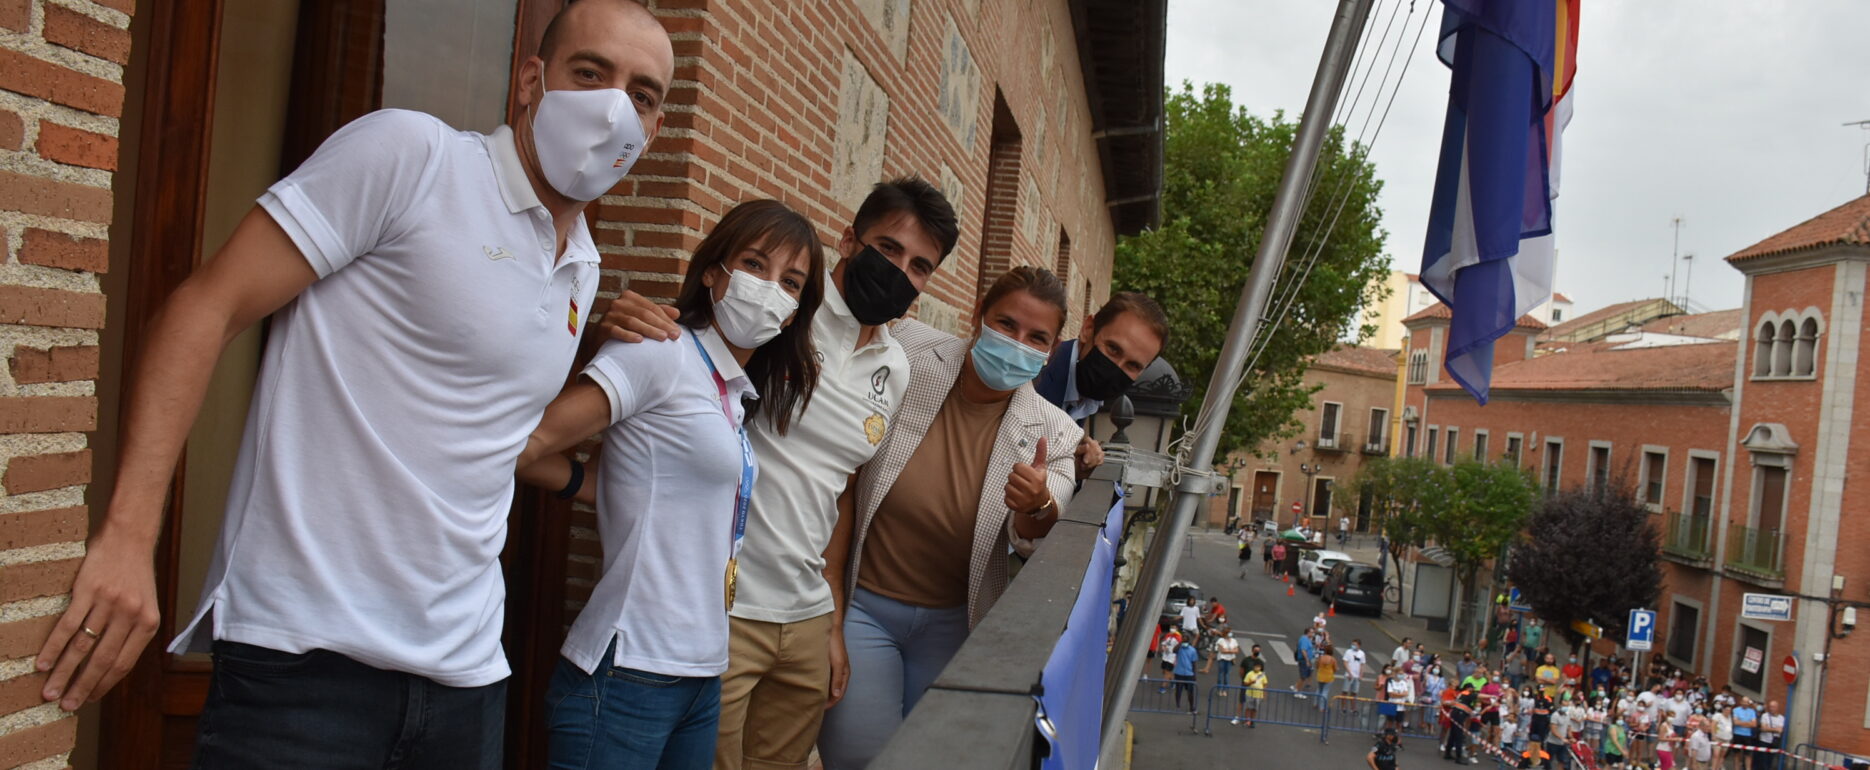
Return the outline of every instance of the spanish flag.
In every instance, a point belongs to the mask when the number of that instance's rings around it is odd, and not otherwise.
[[[1443,0],[1445,10],[1437,56],[1454,71],[1420,275],[1425,286],[1453,311],[1444,363],[1449,375],[1483,405],[1488,398],[1495,341],[1512,329],[1520,317],[1550,298],[1555,264],[1553,201],[1558,194],[1560,136],[1570,118],[1580,0]]]

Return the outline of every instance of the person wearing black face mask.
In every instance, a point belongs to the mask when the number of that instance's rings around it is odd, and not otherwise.
[[[1072,419],[1081,421],[1101,410],[1105,402],[1124,394],[1166,346],[1168,335],[1167,318],[1160,306],[1144,294],[1133,292],[1118,292],[1090,318],[1086,319],[1079,338],[1061,343],[1033,385],[1041,397],[1065,411]],[[1076,451],[1078,477],[1083,478],[1102,461],[1101,447],[1087,435]]]

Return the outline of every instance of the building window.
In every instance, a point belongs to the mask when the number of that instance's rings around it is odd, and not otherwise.
[[[1514,467],[1520,467],[1523,450],[1523,437],[1515,434],[1509,434],[1507,438],[1506,449],[1504,455],[1508,462]]]
[[[1777,376],[1791,376],[1793,372],[1793,354],[1794,344],[1797,334],[1795,323],[1788,319],[1781,322],[1775,344],[1773,373]]]
[[[1474,460],[1485,463],[1490,459],[1488,455],[1489,447],[1489,433],[1485,430],[1476,430],[1474,436]]]
[[[1381,453],[1385,451],[1388,445],[1388,410],[1383,408],[1370,408],[1366,449],[1375,453]]]
[[[1642,480],[1642,501],[1655,509],[1660,509],[1663,503],[1667,457],[1666,452],[1646,449],[1643,453]]]
[[[1333,484],[1333,480],[1328,478],[1314,478],[1313,506],[1311,515],[1315,517],[1328,517],[1331,507]]]
[[[1319,447],[1333,447],[1337,446],[1339,431],[1339,424],[1342,405],[1335,402],[1324,402],[1321,409],[1321,421],[1319,426],[1318,443]]]
[[[1409,353],[1408,376],[1407,384],[1423,384],[1427,383],[1428,353],[1425,349]]]
[[[1766,631],[1742,624],[1735,648],[1735,658],[1731,681],[1736,688],[1760,695],[1763,689],[1767,653],[1770,648],[1770,636]]]
[[[1675,600],[1671,605],[1669,632],[1666,642],[1666,654],[1681,666],[1690,668],[1694,667],[1694,656],[1700,628],[1699,621],[1700,611],[1697,607]]]
[[[1689,512],[1698,517],[1709,517],[1712,513],[1717,460],[1709,457],[1692,457],[1690,461],[1688,487],[1691,491],[1692,500]]]
[[[1437,427],[1432,426],[1428,428],[1424,456],[1426,459],[1433,460],[1437,457],[1438,441],[1439,431]]]
[[[1818,333],[1818,324],[1815,318],[1806,318],[1801,325],[1795,343],[1793,375],[1808,377],[1815,375],[1815,350]]]
[[[1782,467],[1761,466],[1757,468],[1759,495],[1753,518],[1755,528],[1764,532],[1778,532],[1782,525],[1788,470]]]
[[[1406,430],[1404,452],[1405,456],[1410,457],[1416,457],[1416,444],[1418,436],[1418,428],[1416,424],[1412,422],[1407,424]]]
[[[1776,327],[1774,323],[1769,320],[1762,323],[1757,333],[1755,343],[1753,375],[1755,378],[1772,376],[1771,365]]]
[[[1561,478],[1563,447],[1562,439],[1548,439],[1545,444],[1545,484],[1548,495],[1557,492]]]
[[[1589,461],[1587,470],[1591,491],[1602,493],[1609,488],[1609,470],[1611,449],[1609,445],[1593,442],[1590,448]]]
[[[1444,463],[1451,465],[1455,463],[1458,444],[1459,429],[1455,427],[1448,427],[1446,430],[1446,442],[1445,453],[1443,459]]]

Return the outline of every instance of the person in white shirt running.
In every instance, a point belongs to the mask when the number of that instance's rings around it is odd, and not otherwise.
[[[71,711],[103,694],[137,662],[159,622],[153,557],[174,470],[222,350],[237,334],[271,315],[266,347],[199,613],[182,628],[171,650],[215,653],[195,759],[198,766],[256,767],[312,757],[322,766],[357,766],[400,755],[420,767],[497,768],[502,760],[508,666],[501,641],[505,588],[500,562],[520,449],[572,364],[597,289],[599,257],[582,214],[588,204],[620,181],[659,131],[675,71],[671,41],[654,15],[635,2],[588,0],[564,7],[547,26],[538,54],[520,61],[513,84],[516,120],[487,135],[457,131],[432,116],[397,109],[370,113],[335,132],[300,167],[268,189],[220,249],[170,295],[145,336],[149,343],[129,381],[115,489],[78,570],[69,604],[38,655],[44,697]]]
[[[606,766],[708,769],[713,764],[718,726],[721,680],[728,665],[728,618],[738,587],[738,559],[758,469],[744,423],[761,422],[782,436],[812,399],[819,375],[811,344],[810,325],[824,293],[822,253],[811,222],[775,200],[753,200],[732,208],[696,249],[675,305],[684,329],[678,340],[637,344],[612,341],[601,347],[581,378],[550,404],[521,456],[521,478],[571,497],[585,490],[583,466],[558,454],[602,430],[604,443],[594,495],[604,556],[597,585],[569,631],[547,694],[548,750],[553,767]]]

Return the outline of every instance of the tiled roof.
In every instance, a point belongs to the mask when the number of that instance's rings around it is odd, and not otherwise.
[[[1561,293],[1555,292],[1553,296],[1553,301],[1559,303],[1571,303],[1572,301],[1568,296]]]
[[[1452,310],[1443,303],[1438,302],[1430,307],[1402,319],[1404,324],[1423,319],[1452,319]],[[1517,320],[1516,327],[1535,330],[1543,330],[1547,328],[1546,324],[1528,315],[1523,315]]]
[[[1765,239],[1726,258],[1730,262],[1841,243],[1870,245],[1870,195],[1864,195]]]
[[[1394,376],[1397,372],[1397,365],[1396,355],[1401,351],[1394,349],[1384,349],[1360,346],[1342,345],[1315,357],[1312,364],[1385,376]]]
[[[1673,316],[1655,319],[1644,324],[1641,328],[1645,332],[1709,338],[1717,338],[1738,332],[1744,319],[1742,309],[1736,308],[1696,314]]]
[[[1566,352],[1555,352],[1497,366],[1493,371],[1492,390],[1597,391],[1717,391],[1732,387],[1737,343],[1723,342],[1617,350],[1597,345],[1569,347]],[[1427,390],[1459,389],[1453,383],[1438,383]]]
[[[1631,319],[1636,323],[1644,323],[1660,316],[1681,313],[1680,309],[1662,299],[1650,298],[1618,303],[1575,316],[1551,327],[1542,335],[1541,339],[1565,339],[1577,331],[1600,326],[1605,322],[1627,314],[1636,313]],[[1622,328],[1607,328],[1602,330],[1602,334],[1616,333]],[[1642,306],[1656,304],[1654,309],[1646,309]]]

